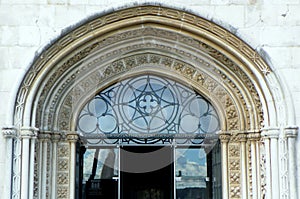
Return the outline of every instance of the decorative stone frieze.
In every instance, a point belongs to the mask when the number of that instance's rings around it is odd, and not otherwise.
[[[60,199],[69,199],[69,178],[70,160],[69,162],[70,156],[70,149],[68,141],[59,141],[57,145],[57,164],[56,183],[58,184],[57,189],[56,197]]]
[[[241,198],[241,178],[240,180],[241,174],[241,169],[236,167],[229,167],[229,184],[230,194],[230,198]],[[228,148],[229,151],[228,156],[229,163],[239,161],[241,158],[240,149],[240,145],[236,143],[229,143]],[[230,166],[233,165],[235,164],[230,164]]]

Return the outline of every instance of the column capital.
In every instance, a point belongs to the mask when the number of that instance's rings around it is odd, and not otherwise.
[[[61,133],[59,132],[52,132],[51,134],[51,138],[52,142],[58,142],[61,138]]]
[[[253,133],[248,133],[247,138],[251,141],[257,141],[261,138],[261,134],[256,132],[251,132]]]
[[[262,132],[261,135],[264,139],[265,138],[278,139],[279,137],[279,135],[280,129],[276,127],[272,127],[268,128],[265,128],[260,131]]]
[[[51,138],[51,132],[49,131],[43,131],[39,133],[38,136],[39,140],[44,141],[49,141]]]
[[[4,137],[8,139],[9,138],[15,138],[17,135],[17,128],[13,126],[9,127],[3,127],[2,129],[2,133]]]
[[[219,133],[219,138],[222,143],[228,143],[230,141],[231,135],[230,133],[226,132],[219,132],[218,135]]]
[[[241,142],[246,142],[248,137],[248,133],[239,133],[237,136],[237,140]]]
[[[32,127],[21,127],[20,130],[20,134],[21,138],[36,138],[37,136],[38,128]]]
[[[69,142],[77,142],[79,138],[79,137],[76,131],[68,131],[70,132],[66,132],[66,137]]]
[[[284,133],[287,138],[296,138],[298,134],[298,127],[294,126],[294,127],[292,126],[290,127],[288,127],[284,128]]]

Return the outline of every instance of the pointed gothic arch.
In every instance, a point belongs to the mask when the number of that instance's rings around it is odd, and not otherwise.
[[[262,198],[265,193],[269,199],[276,193],[276,179],[282,179],[277,168],[271,176],[270,164],[279,161],[268,149],[276,150],[275,144],[280,133],[278,128],[281,114],[288,120],[288,106],[280,100],[284,95],[273,71],[257,52],[233,34],[214,23],[188,12],[166,7],[146,5],[123,9],[90,18],[70,30],[51,44],[36,58],[23,79],[16,98],[13,129],[4,129],[8,137],[13,139],[14,151],[12,165],[14,169],[12,180],[12,198],[27,197],[43,198],[47,195],[53,198],[74,198],[75,143],[79,140],[76,131],[76,123],[79,111],[84,104],[99,91],[125,78],[140,74],[155,74],[167,77],[189,86],[199,92],[214,105],[220,117],[221,123],[220,139],[222,143],[223,198],[245,198],[249,197]],[[284,132],[294,139],[296,130],[287,127]],[[261,143],[262,137],[267,141]],[[8,136],[10,131],[14,136]],[[293,164],[286,162],[287,166]],[[293,123],[289,121],[285,125]]]

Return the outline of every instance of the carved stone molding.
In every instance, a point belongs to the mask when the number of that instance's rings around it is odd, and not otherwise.
[[[285,136],[289,138],[296,138],[298,135],[298,129],[299,131],[298,127],[286,127],[284,130]]]
[[[62,137],[60,132],[54,132],[51,134],[51,138],[52,142],[55,142],[56,143],[60,141],[61,137]]]
[[[249,135],[245,133],[240,133],[240,135],[239,133],[237,137],[239,138],[237,140],[240,142],[246,142],[249,137]]]
[[[3,127],[2,130],[3,136],[6,138],[15,138],[17,135],[17,128],[15,127]]]
[[[36,138],[38,133],[38,129],[34,127],[21,127],[20,132],[21,139],[22,138]]]
[[[240,164],[238,168],[237,166],[237,162],[240,161],[241,157],[240,150],[240,145],[236,143],[229,143],[228,150],[228,159],[230,167],[229,168],[229,182],[230,194],[230,198],[241,198],[241,183],[240,185],[241,179],[241,173]]]
[[[43,131],[45,132],[40,132],[38,135],[39,142],[40,141],[46,141],[47,142],[51,140],[51,132],[49,131]]]
[[[122,45],[116,50],[103,55],[96,59],[86,60],[86,64],[85,64],[66,79],[66,83],[61,84],[61,88],[57,89],[57,93],[50,103],[44,103],[45,97],[42,97],[51,90],[51,86],[55,83],[57,78],[65,75],[61,74],[77,62],[79,62],[78,57],[85,58],[86,54],[81,55],[81,53],[74,55],[74,57],[64,63],[60,69],[52,75],[42,93],[39,105],[47,104],[51,104],[51,107],[49,107],[50,113],[45,119],[47,120],[45,125],[49,126],[53,125],[55,114],[50,112],[57,109],[60,96],[71,86],[74,82],[94,66],[109,58],[120,54],[124,54],[127,51],[137,49],[150,48],[172,52],[186,56],[186,60],[193,60],[213,70],[215,75],[222,79],[222,83],[227,84],[233,89],[241,101],[242,101],[244,115],[248,118],[246,123],[249,127],[250,123],[248,109],[244,100],[245,96],[243,96],[235,83],[231,80],[220,70],[198,57],[187,52],[172,47],[168,47],[164,44],[142,43],[122,48]],[[139,65],[148,64],[156,65],[157,64],[164,65],[177,71],[180,75],[184,75],[188,78],[197,80],[201,84],[207,87],[208,91],[217,95],[221,96],[225,93],[217,87],[215,89],[216,81],[207,80],[205,85],[203,76],[197,72],[196,72],[194,67],[186,67],[187,63],[178,61],[174,63],[174,58],[165,56],[166,58],[160,58],[161,55],[153,55],[148,56],[146,55],[139,55],[135,61],[132,57],[127,58],[123,61],[121,60],[113,62],[111,65],[100,68],[99,73],[90,78],[86,78],[86,81],[81,83],[80,88],[84,88],[88,85],[93,85],[90,80],[97,79],[99,84],[100,82],[104,82],[105,78],[109,78],[121,73],[125,73]],[[251,83],[251,79],[233,62],[227,58],[223,58],[223,54],[218,53],[215,57],[217,59],[229,68],[245,82],[245,88],[249,88],[252,96],[258,96],[252,99],[258,100],[256,103],[257,111],[262,114],[258,95],[253,84]],[[175,33],[170,33],[165,30],[158,30],[151,28],[143,28],[143,34],[149,34],[154,35],[159,38],[174,34],[176,38],[185,38],[180,42],[190,41],[186,45],[203,48],[203,51],[209,52],[213,56],[217,51],[209,46],[202,44],[197,41]],[[229,119],[236,117],[236,111],[232,108],[226,111],[227,115]],[[79,89],[73,91],[71,102],[80,92],[86,92]],[[228,125],[230,130],[236,128],[237,122],[238,120],[233,121]],[[40,123],[39,118],[42,113],[38,112],[38,114],[36,123]],[[120,36],[124,41],[129,34],[121,33],[126,36]],[[105,42],[119,40],[114,38],[105,40]],[[84,52],[90,52],[91,48],[87,48]],[[100,44],[95,44],[91,46],[103,46]],[[160,35],[152,34],[157,31]],[[69,106],[73,106],[69,102]],[[148,29],[151,31],[144,31]],[[191,43],[192,40],[195,44]],[[131,34],[135,36],[137,34]]]
[[[16,122],[22,122],[22,118],[18,117],[23,115],[23,105],[34,78],[38,76],[43,67],[46,67],[51,59],[60,55],[61,50],[69,47],[71,43],[81,42],[84,37],[97,31],[104,26],[112,27],[119,31],[121,27],[115,27],[112,23],[124,20],[130,21],[133,16],[147,16],[143,22],[150,21],[160,21],[162,18],[165,23],[176,28],[176,19],[182,23],[186,23],[184,27],[187,31],[196,27],[213,37],[208,38],[216,37],[226,45],[230,45],[238,52],[242,53],[255,66],[263,73],[267,73],[271,70],[263,61],[258,54],[236,37],[227,31],[212,23],[189,13],[159,6],[141,6],[120,11],[116,11],[105,16],[92,20],[68,33],[54,45],[41,54],[39,59],[33,65],[23,83],[18,96],[16,114]],[[178,41],[189,46],[193,46],[197,49],[202,49],[203,52],[208,54],[214,59],[223,64],[232,71],[242,80],[251,94],[252,98],[255,102],[260,123],[262,120],[262,110],[259,96],[255,90],[256,88],[252,82],[254,78],[249,78],[245,72],[234,61],[230,59],[218,50],[207,44],[188,37],[178,37],[177,33],[162,34],[162,30],[156,30],[151,33],[147,33],[147,29],[141,32],[144,36],[156,34],[155,37],[160,38],[158,34],[168,36],[171,41]],[[115,38],[106,38],[102,40],[97,38],[98,32],[95,36],[98,42],[91,43],[81,46],[89,46],[86,48],[81,48],[75,53],[70,49],[73,57],[62,64],[55,64],[61,66],[58,71],[63,71],[69,67],[74,65],[80,62],[95,50],[105,47],[105,43],[112,44]],[[46,87],[52,84],[52,82],[56,82],[56,77],[62,77],[55,71],[53,78],[46,84]],[[139,35],[131,34],[125,30],[126,37],[118,37],[124,40],[128,35],[135,38]],[[243,100],[242,92],[236,92],[240,100]],[[229,128],[233,129],[235,124],[231,123]],[[186,74],[193,74],[188,69]],[[154,16],[152,12],[161,13]],[[249,125],[250,120],[246,120],[246,124]],[[107,24],[107,16],[110,22]],[[231,80],[229,84],[235,84]],[[245,113],[246,117],[251,114]],[[215,71],[222,73],[219,69]],[[175,67],[180,71],[180,67]],[[108,16],[114,16],[113,19]],[[247,112],[248,108],[243,110]],[[51,114],[50,116],[50,120],[52,120]],[[185,16],[182,22],[183,15]],[[123,15],[127,13],[130,15]],[[191,60],[196,56],[193,56]],[[41,99],[44,93],[42,93]]]
[[[259,141],[261,137],[261,133],[253,132],[249,132],[247,135],[248,140],[251,141]]]
[[[58,126],[60,130],[69,130],[71,127],[71,118],[77,115],[73,115],[82,102],[80,104],[80,99],[91,95],[91,93],[95,92],[95,86],[103,84],[116,76],[118,77],[130,72],[135,66],[138,71],[147,69],[147,67],[140,64],[151,64],[153,66],[154,63],[151,63],[151,59],[159,60],[160,64],[156,66],[157,70],[168,70],[174,74],[178,73],[183,77],[185,77],[188,82],[196,87],[200,88],[210,96],[213,98],[213,101],[223,105],[221,109],[224,109],[226,115],[223,117],[227,119],[227,125],[229,129],[239,129],[240,127],[237,110],[230,93],[228,93],[220,83],[211,77],[188,64],[178,60],[163,56],[149,53],[151,54],[141,54],[129,57],[116,61],[104,68],[100,68],[92,73],[81,81],[78,81],[70,93],[65,98],[63,102],[62,108],[59,112],[57,118],[60,118]],[[171,67],[165,66],[161,63],[166,59],[169,59],[170,63],[172,63]],[[136,63],[133,67],[125,64],[130,59],[133,61],[129,63]],[[52,125],[54,121],[52,120],[48,120],[48,126]],[[124,69],[119,71],[114,66],[122,68]],[[105,74],[100,77],[96,75],[101,73]],[[71,77],[76,78],[76,73]],[[55,111],[55,107],[50,109]],[[145,60],[140,63],[139,60]],[[55,116],[51,116],[48,118],[52,118]],[[55,104],[54,102],[50,104]]]
[[[78,132],[67,132],[67,135],[66,133],[67,136],[66,135],[67,139],[70,143],[71,142],[77,142],[79,138],[78,134],[76,133]]]
[[[231,135],[229,133],[225,132],[221,132],[219,135],[219,138],[222,143],[228,143],[230,141]]]
[[[279,130],[281,129],[277,128],[273,127],[275,128],[266,128],[262,129],[262,133],[261,134],[262,138],[273,138],[278,139],[279,137]]]

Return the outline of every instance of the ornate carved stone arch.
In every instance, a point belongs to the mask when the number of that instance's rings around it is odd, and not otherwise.
[[[69,31],[47,48],[38,56],[25,76],[18,93],[16,103],[14,125],[18,127],[27,126],[33,126],[39,128],[39,143],[23,149],[26,150],[35,150],[35,160],[24,159],[22,163],[30,161],[29,178],[33,178],[35,172],[34,184],[29,186],[29,192],[12,187],[17,198],[20,193],[26,195],[31,194],[35,197],[70,198],[74,197],[74,162],[75,144],[77,140],[76,127],[76,120],[80,109],[88,99],[97,92],[122,79],[136,74],[152,73],[168,77],[190,86],[210,101],[216,108],[221,119],[221,128],[220,137],[222,144],[223,198],[260,197],[264,194],[265,187],[261,188],[261,184],[270,183],[260,176],[265,166],[259,156],[259,141],[261,129],[269,124],[269,111],[274,112],[275,105],[270,102],[273,97],[267,83],[267,75],[273,72],[256,51],[228,31],[217,25],[193,14],[179,10],[158,6],[138,6],[130,8],[119,10],[88,20]],[[24,173],[14,172],[14,185],[27,180]],[[14,164],[15,171],[20,171],[18,164]],[[21,141],[17,139],[15,144],[21,146]],[[30,138],[36,134],[25,135]]]

